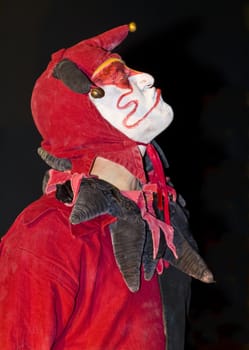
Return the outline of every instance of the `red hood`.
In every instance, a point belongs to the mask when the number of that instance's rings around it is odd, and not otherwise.
[[[87,94],[82,94],[74,92],[53,76],[53,72],[56,65],[63,59],[68,59],[73,62],[90,78],[98,66],[110,57],[121,57],[117,54],[110,52],[127,37],[129,30],[129,25],[123,25],[103,33],[93,38],[85,40],[69,48],[60,50],[52,55],[51,60],[46,69],[37,80],[34,87],[31,100],[31,108],[34,121],[43,139],[41,146],[47,151],[53,155],[60,158],[67,158],[71,160],[73,167],[73,172],[79,172],[89,174],[93,162],[96,156],[101,156],[118,163],[125,167],[144,183],[145,179],[142,160],[137,143],[128,138],[116,129],[103,118],[91,102]]]

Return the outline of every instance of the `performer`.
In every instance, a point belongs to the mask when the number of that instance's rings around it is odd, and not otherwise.
[[[50,168],[44,178],[42,196],[26,208],[17,218],[1,241],[0,268],[0,343],[3,350],[77,350],[81,349],[94,350],[180,350],[184,348],[185,323],[189,301],[191,276],[205,283],[213,282],[212,274],[198,252],[197,246],[188,226],[188,215],[183,198],[176,192],[167,174],[167,161],[161,149],[154,140],[157,135],[166,129],[173,119],[173,110],[162,98],[160,90],[155,88],[153,76],[129,68],[118,54],[111,51],[126,38],[129,31],[135,31],[135,23],[129,23],[112,29],[53,54],[47,68],[36,81],[32,95],[31,105],[34,122],[42,137],[38,153]]]

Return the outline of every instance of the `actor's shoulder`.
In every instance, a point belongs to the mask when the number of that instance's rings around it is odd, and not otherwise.
[[[20,222],[25,225],[30,225],[34,224],[38,221],[42,220],[47,219],[52,216],[52,217],[56,216],[59,221],[68,218],[72,209],[59,201],[53,196],[44,195],[40,197],[40,198],[33,202],[24,209],[19,216]]]
[[[45,236],[54,235],[59,230],[62,234],[68,231],[68,220],[71,210],[71,208],[66,207],[63,203],[59,202],[56,198],[52,196],[42,195],[42,196],[24,208],[16,218],[6,233],[3,237],[1,241],[9,241],[7,242],[14,241],[19,242],[29,240],[36,238],[36,239],[41,235],[43,239]]]
[[[11,248],[12,251],[17,250],[24,250],[38,256],[51,254],[51,256],[62,254],[67,254],[68,246],[74,245],[75,239],[72,232],[71,226],[68,219],[72,208],[69,208],[51,196],[44,195],[29,205],[20,213],[7,232],[2,238],[1,242],[5,248]],[[75,251],[75,247],[71,251]],[[58,245],[61,248],[58,250]]]

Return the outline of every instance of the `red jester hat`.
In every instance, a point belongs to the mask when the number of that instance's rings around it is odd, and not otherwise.
[[[60,50],[52,54],[51,60],[46,69],[37,80],[32,93],[31,106],[32,113],[35,124],[43,139],[42,144],[42,148],[49,153],[58,158],[65,158],[70,160],[72,164],[72,172],[89,174],[94,160],[97,156],[101,156],[125,166],[132,173],[144,184],[145,178],[141,156],[136,142],[130,139],[115,128],[102,117],[90,100],[88,93],[81,93],[73,91],[60,80],[55,77],[54,73],[57,65],[64,60],[69,60],[75,64],[79,70],[83,72],[91,82],[91,77],[96,69],[105,61],[110,57],[122,58],[117,54],[111,51],[122,42],[127,36],[129,31],[135,31],[136,28],[134,22],[127,25],[123,25],[112,29],[92,38],[84,40],[69,48]]]

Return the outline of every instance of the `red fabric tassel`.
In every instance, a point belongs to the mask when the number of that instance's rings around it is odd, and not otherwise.
[[[162,195],[164,199],[164,207],[163,207],[165,223],[170,224],[169,206],[168,201],[168,191],[169,193],[166,183],[165,176],[162,164],[158,154],[156,150],[152,144],[148,144],[147,147],[147,153],[152,163],[153,167],[154,170],[150,173],[150,182],[158,184],[159,189],[157,193],[158,193],[158,197],[160,198],[162,193]]]

